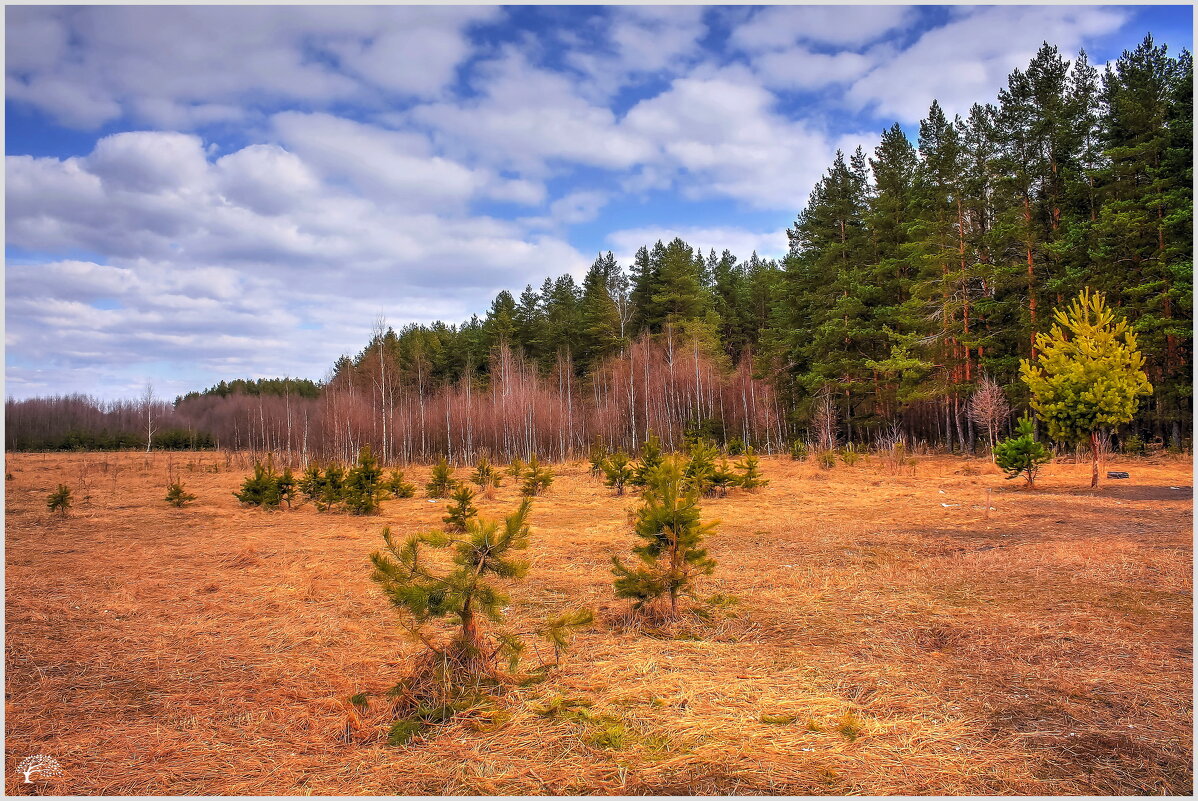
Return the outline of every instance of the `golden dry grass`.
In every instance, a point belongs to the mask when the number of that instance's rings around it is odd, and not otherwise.
[[[167,455],[8,455],[6,495],[6,789],[9,793],[142,794],[676,794],[1092,794],[1189,793],[1192,789],[1192,472],[1186,461],[1112,462],[1133,477],[1090,492],[1087,465],[1050,464],[1035,491],[1022,491],[983,460],[927,458],[911,476],[890,476],[875,459],[829,471],[784,459],[762,459],[769,487],[706,503],[704,516],[724,521],[708,545],[720,565],[702,589],[737,596],[736,614],[697,632],[677,627],[671,637],[617,624],[624,605],[612,599],[608,557],[632,546],[626,515],[637,497],[613,498],[580,464],[561,466],[549,495],[534,502],[530,579],[516,590],[510,615],[518,625],[567,607],[590,603],[600,614],[550,681],[508,693],[497,716],[467,716],[404,748],[384,745],[380,710],[357,711],[345,700],[356,691],[384,692],[417,651],[399,635],[366,562],[384,524],[401,533],[438,523],[445,503],[419,498],[386,502],[378,517],[241,509],[231,494],[248,470],[215,453],[171,456],[196,503],[179,510],[164,503]],[[47,512],[44,498],[61,480],[79,491],[85,464],[92,500],[61,521]],[[26,786],[14,766],[33,752],[57,757],[65,776]],[[509,477],[493,498],[478,500],[484,514],[505,514],[517,500]],[[541,714],[559,696],[586,713]],[[428,469],[413,467],[408,476],[422,485]],[[986,487],[995,509],[984,517]]]

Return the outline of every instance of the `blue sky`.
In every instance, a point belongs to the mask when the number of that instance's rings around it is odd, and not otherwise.
[[[290,375],[321,378],[338,354],[360,350],[378,316],[397,328],[407,322],[460,321],[484,310],[495,293],[568,271],[580,277],[599,250],[613,250],[624,264],[639,245],[678,235],[701,247],[780,255],[791,223],[837,148],[873,147],[881,130],[897,120],[912,133],[934,97],[951,113],[994,99],[1011,69],[1024,67],[1044,39],[1072,58],[1080,47],[1100,66],[1151,33],[1173,51],[1192,47],[1192,9],[1180,6],[398,7],[6,7],[6,393],[11,397],[81,391],[107,398],[135,395],[148,380],[166,397],[232,377]]]

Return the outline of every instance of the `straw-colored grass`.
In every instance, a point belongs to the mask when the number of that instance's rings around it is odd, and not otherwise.
[[[724,521],[707,544],[720,565],[700,590],[736,598],[714,622],[638,627],[612,595],[609,557],[633,546],[627,514],[637,496],[615,497],[580,464],[558,466],[553,488],[533,504],[530,577],[514,590],[510,616],[520,630],[562,609],[591,604],[598,616],[548,682],[514,689],[399,747],[387,746],[385,694],[420,651],[399,633],[366,560],[385,524],[400,534],[439,524],[445,502],[388,500],[377,517],[240,508],[232,496],[248,466],[208,452],[169,457],[195,502],[180,510],[166,504],[167,455],[8,455],[6,488],[6,789],[9,793],[146,794],[928,794],[1186,794],[1192,791],[1192,625],[1191,468],[1185,460],[1117,462],[1132,478],[1088,490],[1088,465],[1049,464],[1033,492],[1006,481],[984,460],[924,458],[912,475],[894,476],[873,459],[828,470],[778,457],[761,460],[769,487],[706,502],[704,518]],[[61,520],[45,508],[45,497],[60,481],[76,487],[82,477],[92,498]],[[26,786],[14,766],[36,752],[57,758],[65,775]],[[477,503],[487,516],[510,512],[519,498],[511,481]],[[413,466],[406,477],[422,487],[429,469]]]

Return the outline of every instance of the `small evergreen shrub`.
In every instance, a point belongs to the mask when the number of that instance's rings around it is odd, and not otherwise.
[[[480,490],[485,490],[489,488],[498,488],[501,484],[501,476],[498,470],[488,462],[485,457],[480,459],[475,468],[475,472],[471,475],[470,480],[479,486]]]
[[[822,469],[828,470],[834,468],[836,463],[836,455],[834,451],[820,451],[817,456],[816,459],[818,466]]]
[[[233,494],[244,505],[272,509],[278,508],[282,500],[279,482],[280,475],[275,471],[272,463],[268,459],[267,463],[255,462],[253,469],[253,474],[245,479],[240,491]]]
[[[309,464],[297,482],[298,491],[308,500],[316,504],[318,510],[323,511],[321,507],[324,484],[324,477],[318,465],[314,462]]]
[[[343,501],[347,510],[352,514],[359,515],[373,514],[379,510],[380,500],[383,491],[382,472],[369,447],[363,447],[360,452],[358,463],[350,469],[345,479],[342,494]]]
[[[691,446],[685,468],[683,481],[687,488],[692,488],[700,495],[714,494],[713,475],[715,468],[715,458],[718,453],[717,449],[704,441],[698,440]]]
[[[317,508],[323,511],[331,509],[344,500],[344,484],[347,472],[340,466],[335,464],[331,464],[326,468],[322,486],[321,501]]]
[[[49,495],[47,499],[47,507],[50,512],[58,511],[61,516],[65,517],[72,504],[72,493],[69,487],[63,484],[59,484],[54,492]]]
[[[521,494],[527,497],[538,496],[547,490],[554,480],[554,473],[546,466],[542,466],[534,454],[528,464],[521,487]]]
[[[399,499],[410,498],[414,496],[416,489],[415,485],[405,480],[403,471],[397,469],[393,469],[383,485],[393,498]]]
[[[728,489],[739,485],[740,480],[729,463],[726,458],[721,458],[720,462],[716,464],[711,474],[711,480],[712,494],[716,494],[722,497],[726,497]]]
[[[808,446],[804,441],[796,439],[792,443],[790,447],[789,452],[791,459],[797,461],[806,461],[808,454]]]
[[[1025,476],[1027,486],[1034,486],[1034,479],[1041,466],[1051,461],[1052,456],[1048,449],[1034,439],[1034,420],[1025,413],[1018,422],[1016,429],[1016,436],[1006,439],[996,445],[994,452],[995,464],[1007,473],[1007,480],[1013,479],[1021,475]]]
[[[489,697],[508,684],[534,678],[553,666],[544,663],[523,676],[517,674],[526,646],[521,634],[499,628],[510,600],[505,588],[525,575],[529,564],[512,552],[528,548],[530,500],[525,498],[517,510],[502,521],[470,518],[463,533],[427,532],[397,542],[388,527],[383,530],[385,549],[372,553],[373,577],[401,618],[401,624],[426,651],[391,692],[399,718],[391,729],[389,743],[403,744],[431,725],[448,721],[461,710],[486,704]],[[581,609],[559,613],[534,630],[554,648],[555,661],[575,630],[592,622],[591,610]],[[453,560],[425,559],[424,550],[451,551]]]
[[[751,490],[768,485],[769,481],[762,478],[759,466],[759,460],[752,448],[748,448],[742,459],[734,465],[740,473],[738,485],[747,490]]]
[[[745,442],[740,438],[734,438],[729,440],[726,449],[728,455],[733,456],[740,456],[745,452],[746,448]]]
[[[624,494],[626,484],[630,482],[634,476],[634,472],[631,463],[630,457],[622,451],[618,451],[603,461],[604,481],[605,485],[615,490],[615,494],[619,496]]]
[[[430,480],[426,485],[426,492],[429,498],[446,498],[458,484],[457,480],[453,478],[452,469],[445,457],[443,457],[433,466]]]
[[[464,484],[460,484],[454,491],[451,496],[452,503],[447,506],[447,515],[443,517],[446,530],[456,532],[464,532],[467,528],[469,521],[477,516],[479,510],[471,503],[475,496],[475,492]]]
[[[277,480],[279,496],[281,500],[286,503],[289,510],[292,506],[292,503],[297,494],[298,487],[298,483],[289,465],[284,470]]]
[[[345,472],[340,466],[331,463],[323,473],[318,465],[311,462],[295,485],[301,495],[313,503],[320,512],[328,511],[343,500]]]
[[[517,482],[522,479],[525,468],[525,463],[520,457],[514,457],[507,468],[507,473]]]
[[[640,460],[634,471],[632,483],[638,486],[645,486],[649,475],[662,463],[663,455],[659,440],[654,434],[650,433],[642,447]]]
[[[616,556],[612,557],[615,590],[617,597],[631,599],[638,610],[648,605],[667,606],[662,612],[670,618],[678,615],[678,596],[685,595],[692,597],[696,577],[714,572],[715,562],[702,547],[702,538],[714,528],[714,523],[701,524],[697,490],[684,483],[684,465],[679,457],[672,455],[647,475],[642,505],[636,515],[635,533],[643,542],[632,549],[640,563],[628,567]]]
[[[1143,456],[1146,450],[1146,444],[1143,438],[1133,434],[1124,438],[1122,442],[1122,450],[1124,454],[1135,456]]]
[[[185,491],[180,481],[176,481],[168,485],[168,491],[165,497],[165,501],[177,508],[181,508],[187,503],[196,499],[196,496]]]
[[[852,466],[856,464],[860,457],[860,453],[856,449],[852,443],[848,443],[845,447],[840,450],[839,455],[842,462],[847,466]]]
[[[592,444],[589,454],[590,466],[590,472],[592,476],[601,477],[605,475],[605,464],[609,455],[608,449],[600,437],[596,436],[595,440]]]

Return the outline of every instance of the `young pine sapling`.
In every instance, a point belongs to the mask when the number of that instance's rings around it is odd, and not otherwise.
[[[277,509],[282,500],[279,482],[279,475],[275,470],[269,458],[266,463],[256,462],[253,467],[253,474],[245,479],[240,491],[233,494],[243,505],[254,506],[269,509]]]
[[[522,480],[525,468],[525,463],[520,457],[514,457],[506,469],[507,473],[517,482]]]
[[[286,466],[277,479],[278,491],[281,501],[286,503],[288,509],[292,508],[292,501],[296,498],[298,487],[298,483],[290,466]]]
[[[410,498],[414,496],[416,488],[414,484],[406,481],[402,470],[393,469],[384,483],[385,489],[390,493],[393,498],[399,499]]]
[[[528,546],[530,500],[525,499],[514,513],[499,521],[471,517],[460,536],[439,531],[414,535],[401,542],[395,540],[389,528],[382,531],[386,549],[372,553],[373,577],[399,614],[401,626],[427,649],[424,655],[394,690],[399,718],[391,728],[391,743],[402,743],[432,723],[450,719],[455,712],[478,701],[513,680],[526,647],[522,637],[533,632],[548,640],[557,655],[568,643],[571,632],[592,622],[591,611],[583,609],[557,615],[532,632],[515,632],[499,628],[510,600],[504,585],[525,576],[529,564],[513,554]],[[452,549],[452,568],[438,568],[439,560],[425,560],[425,550]],[[547,670],[548,662],[533,670]]]
[[[426,485],[426,492],[429,498],[446,498],[458,484],[457,480],[453,478],[453,471],[446,458],[442,456],[437,463],[433,465],[430,480]]]
[[[740,480],[726,458],[721,458],[712,470],[710,478],[711,486],[711,494],[716,494],[722,497],[726,497],[728,489],[739,485]]]
[[[50,512],[58,511],[61,516],[65,517],[72,504],[72,494],[70,488],[63,484],[59,484],[54,492],[49,495],[47,499],[47,507]]]
[[[604,459],[603,468],[605,485],[615,490],[615,494],[619,496],[624,494],[626,484],[632,480],[634,474],[629,456],[621,450]]]
[[[499,472],[485,457],[480,459],[476,466],[474,472],[469,479],[474,483],[479,486],[480,491],[485,491],[491,488],[498,488],[501,484],[501,477]]]
[[[655,470],[662,462],[663,456],[659,440],[656,435],[650,433],[642,447],[639,463],[635,469],[632,483],[637,486],[646,486],[649,474]]]
[[[196,499],[196,496],[185,491],[181,481],[177,480],[168,485],[167,495],[165,497],[166,502],[178,508],[182,508],[185,504]]]
[[[1035,439],[1034,420],[1026,414],[1019,419],[1016,429],[1016,436],[1003,440],[996,445],[993,452],[995,464],[1007,473],[1007,479],[1013,479],[1021,475],[1025,476],[1028,488],[1034,486],[1034,479],[1041,466],[1051,461],[1052,457],[1050,451],[1042,444]]]
[[[590,472],[592,476],[601,477],[605,475],[605,464],[608,458],[609,454],[608,450],[601,438],[597,435],[590,449],[589,455],[590,463]]]
[[[521,493],[527,497],[539,496],[548,489],[554,479],[554,473],[546,466],[542,466],[534,454],[528,464],[521,487]]]
[[[718,450],[701,439],[692,444],[689,450],[687,462],[684,471],[684,484],[689,488],[693,488],[701,495],[714,494],[713,474],[716,468],[715,463],[715,458],[718,454]]]
[[[639,560],[639,565],[627,566],[616,556],[612,556],[616,596],[634,600],[634,608],[639,610],[649,605],[667,605],[666,609],[659,611],[672,618],[678,616],[678,595],[693,595],[695,577],[713,573],[715,562],[702,546],[703,537],[714,529],[715,523],[701,524],[697,490],[684,483],[684,466],[677,456],[666,459],[647,476],[642,505],[636,515],[635,535],[644,541],[632,550]]]
[[[359,515],[372,514],[378,511],[383,490],[382,479],[382,471],[368,446],[360,450],[358,463],[348,471],[343,487],[342,495],[346,508],[351,514]]]
[[[477,516],[479,510],[471,503],[475,496],[474,491],[462,483],[454,491],[451,496],[452,503],[447,506],[447,514],[443,518],[446,529],[453,532],[461,532],[466,531],[469,521]]]
[[[740,473],[738,484],[742,489],[751,490],[768,485],[769,481],[762,478],[759,463],[759,458],[752,448],[748,448],[740,461],[736,462],[735,467]]]

